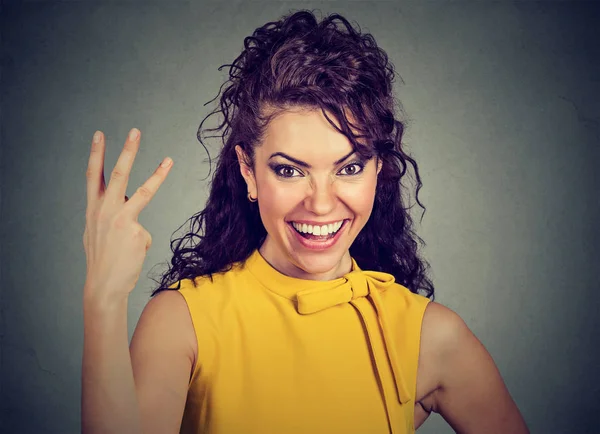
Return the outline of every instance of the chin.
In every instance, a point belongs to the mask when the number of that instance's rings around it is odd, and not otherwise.
[[[301,252],[295,250],[291,252],[293,257],[294,257],[301,261],[305,265],[311,267],[311,270],[305,270],[308,272],[325,272],[331,270],[331,268],[338,264],[344,255],[345,251],[341,250],[340,251],[323,253]]]

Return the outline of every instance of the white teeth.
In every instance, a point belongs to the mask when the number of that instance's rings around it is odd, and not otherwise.
[[[301,224],[294,222],[292,222],[293,227],[298,231],[303,233],[307,233],[319,236],[328,235],[337,232],[342,225],[343,224],[343,220],[336,223],[329,224],[320,226],[314,226],[305,224]]]

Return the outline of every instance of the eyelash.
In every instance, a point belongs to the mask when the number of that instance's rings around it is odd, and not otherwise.
[[[299,170],[292,166],[288,165],[278,165],[273,168],[275,174],[279,177],[289,179],[295,176],[285,176],[278,172],[282,169],[291,169],[299,172]],[[352,174],[342,175],[343,176],[355,176],[361,174],[364,169],[365,164],[359,161],[354,161],[343,167],[342,170],[346,169],[346,168],[354,165],[360,168],[358,172]]]

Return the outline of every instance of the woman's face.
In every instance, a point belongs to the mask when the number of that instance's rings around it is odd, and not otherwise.
[[[312,111],[287,111],[271,121],[267,128],[264,141],[255,150],[255,172],[245,165],[241,148],[236,146],[241,171],[252,197],[257,199],[262,221],[267,231],[267,237],[259,250],[263,257],[276,269],[286,275],[303,279],[328,280],[337,278],[350,271],[351,263],[349,248],[369,218],[372,210],[380,167],[376,167],[376,158],[364,162],[358,153],[352,153],[352,146],[348,139],[331,126],[320,110]],[[336,234],[318,235],[325,224],[328,231],[337,230]]]

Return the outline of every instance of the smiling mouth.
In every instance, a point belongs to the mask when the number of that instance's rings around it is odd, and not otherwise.
[[[311,232],[320,232],[320,230],[316,230],[310,226],[300,225],[293,222],[288,223],[299,235],[308,240],[321,241],[328,240],[334,238],[337,234],[345,225],[347,219],[343,219],[339,225],[339,226],[334,225],[328,229],[333,230],[325,235],[317,235]]]

